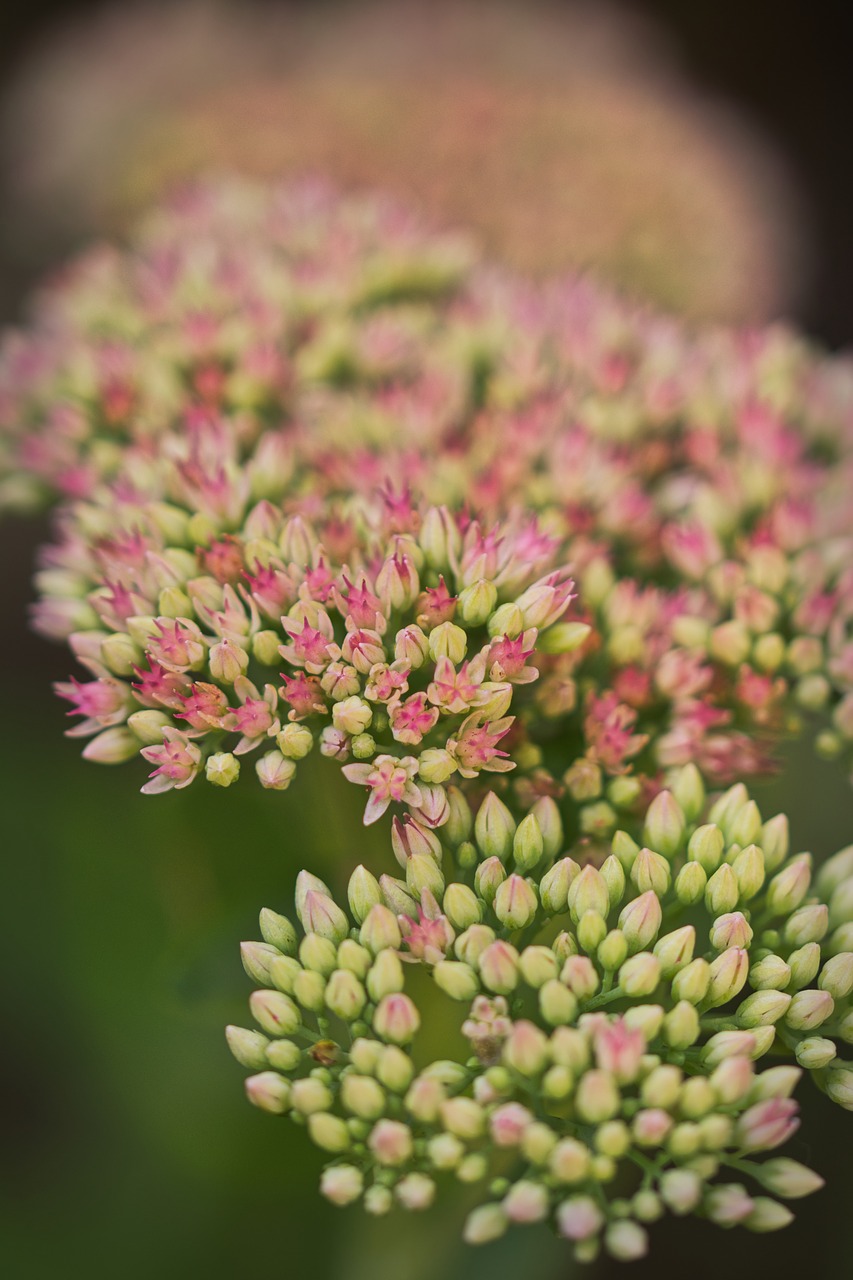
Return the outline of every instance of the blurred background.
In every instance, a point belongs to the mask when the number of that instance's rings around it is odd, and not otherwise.
[[[831,347],[853,343],[853,171],[851,153],[853,14],[848,4],[715,0],[571,4],[314,0],[307,4],[27,0],[0,11],[0,321],[19,320],[27,288],[71,250],[97,235],[120,235],[138,209],[176,178],[211,168],[263,175],[327,171],[343,186],[381,185],[423,204],[438,222],[473,226],[494,254],[537,274],[578,265],[693,318],[761,322],[785,315]],[[12,1277],[235,1277],[288,1267],[339,1280],[566,1275],[566,1249],[534,1228],[476,1252],[455,1242],[466,1208],[457,1194],[426,1215],[375,1223],[324,1205],[315,1190],[321,1159],[299,1130],[249,1109],[221,1031],[226,1021],[244,1021],[249,984],[238,965],[237,940],[255,935],[259,906],[286,907],[300,865],[341,883],[340,854],[359,823],[359,800],[343,782],[327,797],[322,827],[306,817],[305,793],[278,795],[247,788],[140,797],[137,766],[98,771],[61,737],[63,713],[49,682],[68,675],[67,657],[25,629],[35,548],[47,536],[48,522],[33,518],[4,523],[2,665],[6,732],[0,744],[5,857],[2,902],[3,1148],[0,1265]],[[827,1176],[827,1190],[799,1207],[797,1225],[779,1236],[757,1237],[669,1220],[653,1230],[653,1256],[624,1274],[752,1275],[846,1277],[853,1248],[851,1142],[842,1117],[805,1089],[803,1128],[788,1150]],[[853,805],[844,779],[800,750],[758,797],[764,812],[790,811],[795,842],[822,857],[851,840]],[[619,1270],[605,1260],[585,1270],[598,1280]]]

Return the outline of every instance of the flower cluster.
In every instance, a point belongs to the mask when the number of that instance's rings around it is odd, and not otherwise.
[[[329,557],[342,564],[351,553],[350,534],[332,529],[354,497],[369,504],[384,483],[384,531],[416,533],[410,491],[453,512],[469,509],[483,528],[533,512],[580,583],[578,620],[594,628],[585,650],[546,664],[534,696],[544,722],[577,704],[588,723],[553,777],[580,761],[567,786],[603,800],[594,768],[613,774],[648,743],[644,774],[694,761],[715,781],[736,780],[768,768],[774,742],[814,719],[821,754],[846,758],[853,743],[853,587],[849,501],[853,452],[853,365],[817,356],[790,333],[693,332],[580,279],[534,286],[485,266],[467,267],[457,242],[429,234],[411,217],[383,201],[340,200],[315,187],[201,186],[153,218],[130,253],[94,255],[45,297],[35,330],[7,338],[0,364],[0,463],[9,499],[37,481],[75,499],[60,510],[58,541],[44,553],[36,625],[52,637],[103,630],[111,657],[93,652],[94,636],[73,643],[77,654],[124,678],[147,650],[149,619],[186,618],[209,650],[237,618],[241,645],[255,632],[254,605],[223,605],[272,570],[289,578],[284,600],[264,594],[257,630],[268,616],[276,626],[309,570],[312,547],[280,545],[287,515],[313,523]],[[82,699],[85,729],[121,724],[125,694],[100,689]],[[94,757],[113,759],[132,743],[114,732]],[[262,701],[263,671],[245,696]]]
[[[323,882],[303,871],[297,879],[296,906],[302,937],[286,918],[266,909],[261,915],[263,942],[243,944],[244,967],[260,988],[250,999],[257,1030],[229,1027],[229,1045],[239,1061],[254,1072],[245,1085],[254,1105],[306,1124],[313,1142],[332,1155],[320,1188],[337,1205],[362,1199],[369,1213],[426,1208],[446,1178],[482,1187],[482,1203],[468,1216],[464,1237],[473,1244],[499,1237],[509,1225],[548,1221],[588,1260],[603,1246],[618,1259],[646,1252],[645,1224],[664,1214],[697,1212],[722,1225],[769,1231],[786,1225],[792,1214],[783,1203],[822,1186],[820,1177],[788,1157],[763,1158],[796,1132],[798,1107],[791,1095],[804,1068],[839,1104],[853,1110],[853,1065],[841,1058],[838,1046],[853,1042],[853,848],[827,863],[813,891],[809,855],[789,856],[785,816],[765,820],[740,785],[707,804],[695,771],[688,768],[655,798],[645,814],[643,847],[619,831],[600,865],[577,863],[554,837],[532,862],[524,828],[502,830],[487,802],[467,825],[458,815],[453,881],[444,879],[451,860],[434,847],[408,856],[405,882],[358,868],[350,878],[346,913]],[[436,1058],[435,1001],[446,997],[461,1006],[459,1028],[471,1055]],[[414,1047],[422,1033],[429,1064]],[[429,997],[424,972],[440,995]],[[782,1061],[765,1067],[771,1049]]]

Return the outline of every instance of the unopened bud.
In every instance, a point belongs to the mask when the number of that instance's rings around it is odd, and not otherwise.
[[[270,1042],[268,1038],[260,1033],[252,1030],[233,1026],[226,1027],[226,1035],[228,1046],[236,1060],[244,1067],[254,1070],[259,1070],[267,1066],[266,1050]]]
[[[493,856],[489,858],[478,867],[475,873],[475,889],[477,896],[490,905],[494,902],[498,889],[506,879],[506,871],[499,858]]]
[[[568,857],[560,860],[541,878],[539,889],[541,907],[550,915],[562,914],[567,910],[569,887],[580,871],[578,864]]]
[[[375,904],[369,911],[360,929],[359,940],[375,957],[387,948],[397,949],[401,944],[401,935],[396,916],[389,908],[381,904]]]
[[[513,847],[513,841],[516,831],[516,823],[507,807],[494,792],[488,792],[477,813],[474,827],[475,837],[479,848],[485,859],[495,857],[505,863]]]
[[[644,841],[651,849],[667,858],[672,858],[680,847],[685,832],[685,816],[680,806],[670,791],[663,790],[654,799],[648,809],[643,834]]]
[[[255,1106],[272,1114],[282,1114],[288,1110],[291,1094],[291,1087],[288,1081],[275,1071],[264,1071],[248,1078],[245,1082],[245,1090],[249,1101]]]
[[[600,874],[590,863],[573,879],[568,892],[568,904],[573,920],[576,924],[586,911],[593,911],[606,918],[609,910],[609,896],[607,886]]]
[[[824,1037],[814,1036],[799,1041],[795,1048],[795,1056],[798,1064],[808,1070],[818,1070],[831,1064],[838,1055],[835,1043],[831,1040]]]
[[[619,917],[619,928],[625,939],[631,952],[641,951],[648,947],[657,936],[662,921],[662,911],[659,898],[651,889],[625,905]]]
[[[710,876],[719,866],[722,860],[725,842],[722,830],[716,825],[712,823],[697,828],[690,838],[688,845],[688,858],[699,863]]]
[[[695,942],[695,930],[693,926],[687,925],[660,938],[656,943],[653,950],[661,965],[662,978],[670,979],[680,970],[692,961]]]
[[[801,855],[789,863],[773,877],[768,886],[766,896],[766,909],[777,916],[788,915],[801,904],[808,891],[811,878],[811,858],[807,855]]]
[[[675,881],[674,890],[677,900],[685,905],[693,905],[701,901],[704,895],[707,883],[707,873],[698,861],[687,861],[679,871]]]

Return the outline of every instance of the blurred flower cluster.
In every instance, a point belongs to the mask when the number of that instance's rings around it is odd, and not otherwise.
[[[442,1171],[488,1188],[465,1230],[471,1242],[496,1237],[511,1222],[553,1221],[583,1256],[642,1254],[647,1223],[669,1208],[768,1231],[789,1221],[785,1206],[725,1177],[747,1177],[784,1199],[816,1189],[818,1178],[785,1158],[756,1163],[797,1127],[793,1088],[803,1068],[843,1107],[853,1100],[851,1068],[838,1049],[853,1040],[853,863],[849,849],[825,867],[813,892],[809,855],[789,856],[786,818],[763,820],[743,781],[772,769],[777,746],[812,725],[823,757],[849,757],[853,740],[853,536],[849,508],[853,435],[853,367],[784,331],[698,331],[614,296],[583,277],[534,285],[482,260],[457,237],[438,235],[387,199],[341,198],[316,183],[270,190],[232,182],[192,189],[150,218],[129,250],[91,253],[43,293],[32,329],[7,336],[0,355],[3,493],[7,505],[56,498],[56,537],[41,559],[36,627],[68,645],[91,679],[60,684],[88,760],[115,764],[140,754],[152,768],[144,792],[236,783],[248,760],[263,789],[289,789],[310,752],[330,760],[365,796],[364,823],[384,823],[401,876],[354,871],[347,914],[309,871],[296,882],[302,940],[284,916],[262,914],[263,942],[244,948],[259,1031],[230,1031],[257,1106],[304,1120],[317,1144],[335,1155],[322,1187],[339,1204],[363,1196],[370,1211],[427,1206]],[[429,983],[465,1009],[446,1057]]]
[[[582,866],[562,850],[561,831],[532,814],[518,826],[493,792],[475,816],[461,800],[438,839],[415,850],[396,845],[406,878],[375,877],[362,865],[349,878],[347,913],[322,881],[303,871],[295,883],[299,931],[270,909],[260,913],[263,941],[243,944],[245,971],[259,985],[249,1003],[258,1030],[229,1027],[231,1052],[253,1072],[245,1086],[254,1106],[306,1125],[313,1141],[334,1157],[322,1176],[322,1193],[340,1206],[361,1199],[369,1213],[427,1209],[443,1181],[476,1185],[481,1201],[468,1215],[464,1238],[476,1244],[499,1237],[509,1225],[551,1221],[585,1261],[602,1247],[619,1259],[637,1258],[647,1250],[645,1225],[666,1213],[699,1213],[721,1225],[767,1232],[785,1226],[793,1215],[783,1202],[819,1189],[820,1176],[787,1157],[762,1158],[784,1144],[799,1125],[793,1091],[804,1069],[839,1104],[853,1110],[853,1067],[838,1056],[839,1044],[853,1043],[853,846],[829,861],[812,887],[809,855],[789,856],[785,815],[765,821],[740,784],[708,807],[698,770],[689,765],[653,800],[644,817],[642,849],[624,830],[615,834],[606,857]],[[443,1058],[418,1007],[424,969],[443,996],[461,1005],[458,1029]]]

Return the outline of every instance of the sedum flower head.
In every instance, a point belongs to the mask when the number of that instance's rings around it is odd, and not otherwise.
[[[310,1135],[332,1158],[320,1188],[336,1204],[363,1198],[367,1211],[426,1208],[449,1177],[481,1189],[463,1231],[470,1244],[494,1239],[513,1224],[547,1223],[586,1259],[602,1248],[619,1259],[638,1257],[647,1249],[646,1224],[665,1212],[702,1214],[720,1225],[772,1231],[792,1218],[785,1203],[820,1188],[820,1177],[778,1151],[798,1128],[798,1104],[791,1095],[804,1068],[840,1104],[853,1107],[844,1039],[853,982],[853,954],[842,950],[852,867],[848,850],[827,864],[822,881],[830,903],[821,903],[806,859],[776,847],[767,860],[759,844],[750,855],[727,835],[753,801],[736,787],[689,817],[674,796],[691,781],[680,774],[643,815],[644,831],[655,834],[672,875],[658,889],[638,886],[639,846],[614,836],[608,854],[582,863],[566,853],[548,856],[532,875],[505,865],[488,848],[494,823],[473,825],[477,863],[460,867],[449,849],[437,858],[443,885],[422,891],[417,916],[399,912],[393,889],[370,890],[363,871],[355,872],[348,897],[360,907],[349,919],[320,882],[302,872],[295,896],[304,928],[309,898],[326,896],[326,911],[309,917],[342,923],[296,943],[265,913],[265,939],[275,926],[286,948],[249,943],[254,980],[260,953],[265,988],[251,998],[257,1030],[229,1028],[229,1043],[237,1059],[255,1073],[246,1084],[250,1100],[271,1112],[307,1121]],[[736,900],[722,913],[706,888],[700,899],[679,889],[697,846],[733,872]],[[454,1003],[468,1053],[443,1052],[436,1000]],[[480,871],[492,861],[504,872],[496,893],[483,893]],[[415,968],[430,973],[439,994],[418,1003]],[[817,948],[807,980],[800,955],[805,946]],[[831,1046],[812,1063],[816,1040]],[[821,936],[802,944],[803,927]],[[477,908],[459,916],[468,898]]]

